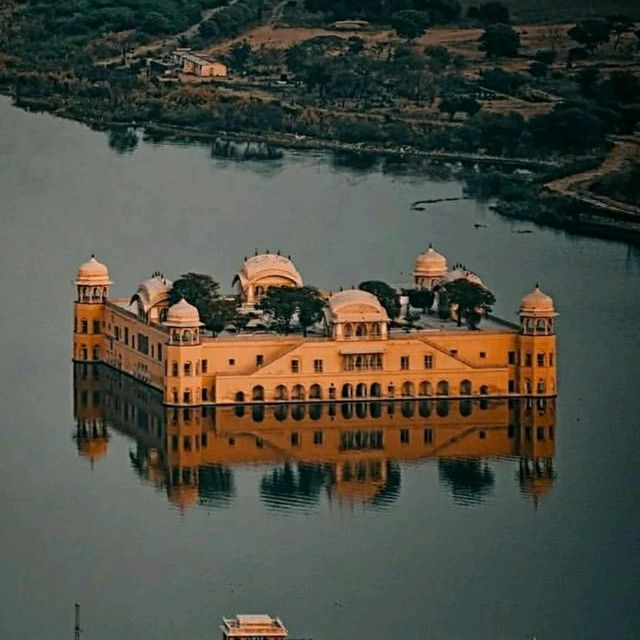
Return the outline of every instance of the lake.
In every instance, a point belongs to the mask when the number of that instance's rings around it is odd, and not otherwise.
[[[460,197],[462,184],[386,167],[352,168],[327,153],[288,153],[270,162],[215,159],[206,145],[140,143],[132,153],[116,153],[105,134],[73,122],[19,110],[0,97],[1,293],[0,478],[3,524],[0,535],[4,579],[0,584],[0,636],[14,640],[71,638],[74,601],[81,602],[84,637],[91,640],[218,637],[220,618],[247,611],[281,616],[294,638],[333,640],[350,638],[517,639],[633,638],[638,632],[640,485],[635,454],[640,448],[640,395],[633,382],[640,374],[640,252],[622,243],[579,237],[499,217],[485,203],[469,200],[443,202],[421,211],[410,210],[413,200]],[[397,413],[383,419],[382,436],[348,427],[371,414],[320,418],[327,441],[326,460],[293,459],[280,455],[225,456],[202,465],[198,495],[177,499],[140,464],[153,447],[140,433],[140,424],[121,423],[111,414],[107,449],[87,453],[76,439],[75,412],[82,411],[82,382],[71,362],[73,284],[77,267],[93,253],[110,268],[114,295],[128,295],[157,268],[173,279],[188,270],[210,273],[229,291],[233,275],[255,248],[290,253],[306,282],[329,290],[366,280],[408,281],[414,258],[430,242],[453,263],[460,261],[478,273],[497,297],[496,314],[514,321],[520,299],[538,280],[558,308],[558,399],[553,405],[554,437],[549,470],[539,491],[522,478],[522,452],[509,443],[510,408],[495,406],[491,419],[476,406],[470,418],[493,429],[483,450],[477,443],[457,457],[406,455],[391,450],[402,428],[445,434],[463,410],[453,407],[446,416]],[[374,462],[367,472],[379,487],[358,483],[358,468],[338,476],[332,461],[340,452],[366,450]],[[122,391],[136,403],[167,416],[136,385]],[[254,449],[262,426],[238,427],[229,416],[224,432],[251,430]],[[298,429],[287,416],[284,434]],[[99,398],[118,398],[102,386]]]

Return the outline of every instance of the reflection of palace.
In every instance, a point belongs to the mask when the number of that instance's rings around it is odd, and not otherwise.
[[[176,406],[362,398],[520,396],[551,397],[556,396],[556,357],[555,314],[553,300],[537,288],[521,300],[518,325],[492,317],[485,317],[474,332],[434,313],[418,313],[417,309],[405,308],[417,317],[413,327],[396,328],[375,295],[357,289],[328,295],[324,318],[306,338],[299,334],[287,335],[221,332],[216,338],[203,332],[197,309],[183,300],[169,307],[170,281],[158,273],[141,284],[131,298],[111,300],[109,270],[93,258],[79,268],[76,281],[77,295],[74,307],[74,360],[106,362],[162,391],[164,403]],[[236,277],[241,312],[250,312],[271,286],[302,286],[302,277],[288,257],[264,253],[247,259]],[[449,269],[445,258],[430,248],[415,260],[412,287],[437,293],[440,284],[461,279],[479,283],[479,276],[461,267]],[[456,310],[443,304],[447,313]]]
[[[75,364],[74,401],[79,453],[91,457],[91,452],[106,453],[110,428],[132,437],[138,446],[131,460],[139,475],[166,491],[171,501],[182,506],[194,501],[219,507],[234,498],[233,466],[251,464],[271,465],[261,480],[261,499],[273,508],[283,509],[315,503],[324,491],[333,500],[383,505],[395,499],[400,493],[400,462],[438,458],[440,480],[460,502],[478,501],[493,488],[493,474],[487,459],[495,457],[518,457],[518,476],[523,492],[536,498],[552,488],[553,474],[555,400],[548,398],[513,400],[487,398],[458,400],[439,399],[243,405],[220,407],[166,407],[159,392],[107,366],[96,364]]]

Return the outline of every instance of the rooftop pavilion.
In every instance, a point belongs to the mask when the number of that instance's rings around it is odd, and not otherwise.
[[[273,618],[265,614],[240,614],[231,619],[224,618],[221,627],[223,634],[223,640],[245,639],[243,640],[259,640],[287,639],[288,633],[282,622],[279,618]]]

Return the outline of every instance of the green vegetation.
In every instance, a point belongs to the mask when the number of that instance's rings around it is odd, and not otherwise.
[[[463,319],[470,329],[475,329],[481,320],[483,313],[490,313],[495,302],[495,297],[491,292],[481,285],[470,281],[464,278],[460,278],[451,282],[445,283],[442,287],[449,305],[457,305],[457,322],[458,326],[462,326]]]
[[[297,314],[299,324],[303,331],[303,335],[306,336],[308,328],[320,321],[322,317],[322,312],[326,304],[320,293],[315,287],[305,286],[301,287],[270,287],[257,307],[271,318],[275,329],[281,333],[290,334],[293,317]]]
[[[640,202],[640,160],[636,160],[617,173],[604,175],[593,182],[590,186],[590,190],[594,193],[616,199],[637,206]]]

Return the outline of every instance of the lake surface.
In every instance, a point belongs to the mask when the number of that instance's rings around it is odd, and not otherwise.
[[[620,243],[583,238],[500,218],[476,201],[446,202],[418,212],[409,209],[413,200],[461,195],[461,184],[375,169],[351,171],[325,154],[288,154],[271,164],[213,159],[207,147],[142,143],[131,154],[118,154],[108,145],[107,136],[76,123],[18,110],[0,97],[0,300],[1,530],[0,637],[14,640],[71,638],[74,601],[81,602],[84,636],[90,640],[217,637],[220,617],[243,612],[268,612],[283,618],[293,636],[327,640],[352,638],[517,639],[633,638],[638,635],[640,485],[637,459],[640,448],[640,331],[640,253]],[[77,441],[74,412],[82,411],[82,378],[74,384],[71,348],[73,281],[77,267],[93,252],[109,266],[115,295],[127,295],[157,268],[172,278],[187,271],[209,272],[228,288],[244,257],[258,248],[290,253],[306,281],[324,288],[348,287],[365,279],[406,280],[415,257],[430,242],[448,258],[476,270],[497,296],[496,313],[513,321],[520,298],[539,280],[559,309],[559,397],[552,408],[555,434],[541,483],[522,477],[520,451],[503,452],[510,420],[499,408],[485,450],[476,443],[461,460],[391,452],[403,420],[384,425],[384,445],[375,436],[345,435],[329,450],[336,428],[351,433],[347,417],[337,415],[339,427],[324,423],[328,461],[269,457],[254,460],[222,458],[202,467],[197,495],[177,496],[140,464],[154,447],[140,433],[140,424],[110,418],[108,446],[89,451]],[[372,451],[374,488],[350,474],[340,486],[330,456],[345,449]],[[407,424],[420,436],[428,425],[440,438],[448,423],[434,414],[420,422],[419,406]],[[98,404],[115,399],[100,386]],[[144,389],[125,389],[145,404]],[[485,420],[481,409],[473,406],[472,422]]]

